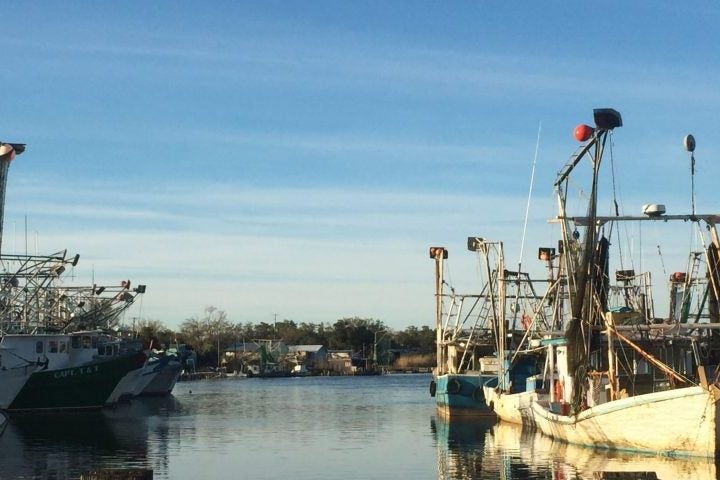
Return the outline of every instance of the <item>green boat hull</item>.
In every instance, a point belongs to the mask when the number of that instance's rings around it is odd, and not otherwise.
[[[63,369],[40,371],[32,374],[7,410],[14,411],[60,410],[100,408],[104,406],[111,393],[123,377],[132,370],[142,367],[145,357],[143,353],[134,353],[76,367]]]

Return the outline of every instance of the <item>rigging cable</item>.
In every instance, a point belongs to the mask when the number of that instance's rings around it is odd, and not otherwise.
[[[614,213],[616,217],[620,216],[617,191],[616,169],[614,159],[613,140],[614,138],[611,133],[610,138],[610,159],[612,183],[613,199]],[[624,265],[622,243],[620,236],[620,227],[618,224],[618,230],[617,234],[618,238],[618,248],[619,252],[620,270],[624,269]],[[610,231],[608,236],[611,240],[612,237],[614,222],[610,225]]]
[[[657,248],[659,257],[662,268],[664,278],[665,277],[667,277],[667,275],[663,257],[660,246],[658,243]]]

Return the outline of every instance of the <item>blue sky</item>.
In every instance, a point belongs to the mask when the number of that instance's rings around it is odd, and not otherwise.
[[[226,311],[232,322],[272,321],[275,315],[300,322],[332,322],[344,316],[373,317],[394,328],[433,324],[433,266],[426,249],[433,244],[450,248],[450,278],[462,292],[478,289],[477,260],[464,248],[467,235],[504,240],[508,263],[517,264],[532,163],[541,126],[535,183],[524,262],[531,265],[538,245],[554,245],[558,234],[545,220],[553,215],[552,182],[577,145],[571,134],[577,123],[591,123],[594,107],[614,107],[622,113],[625,125],[614,134],[613,156],[627,213],[638,213],[641,203],[665,203],[672,214],[689,210],[688,156],[682,149],[682,136],[692,132],[698,141],[697,211],[719,211],[714,181],[719,172],[720,65],[718,59],[720,5],[712,2],[607,2],[596,4],[485,2],[136,2],[16,2],[3,5],[0,140],[28,143],[27,151],[10,166],[3,252],[24,251],[27,217],[29,251],[81,253],[81,261],[69,282],[116,283],[125,278],[148,285],[147,294],[131,315],[160,320],[172,328],[211,304]],[[682,269],[690,233],[672,243],[681,252],[675,260],[663,249],[668,270]]]

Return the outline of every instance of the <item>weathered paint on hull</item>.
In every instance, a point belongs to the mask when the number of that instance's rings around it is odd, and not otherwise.
[[[484,383],[494,376],[476,374],[447,374],[436,377],[436,390],[435,394],[437,410],[440,415],[445,417],[474,416],[492,416],[493,414],[485,400],[482,387]]]
[[[528,410],[533,402],[537,401],[538,395],[534,392],[525,392],[510,394],[500,392],[491,386],[485,385],[484,390],[487,403],[500,420],[511,423],[521,425],[528,422],[526,418]]]
[[[536,401],[531,407],[533,424],[546,435],[573,444],[610,449],[660,453],[670,455],[680,455],[712,457],[716,452],[717,404],[711,393],[701,387],[697,386],[635,396],[602,404],[570,417],[552,413]]]
[[[83,366],[63,369],[39,371],[32,374],[7,410],[12,411],[54,410],[99,408],[105,405],[112,392],[123,377],[131,371],[141,367],[144,361],[144,354],[139,353],[117,357]]]
[[[483,392],[490,409],[503,421],[516,424],[522,424],[528,422],[523,418],[532,402],[537,401],[538,396],[535,391],[526,391],[528,378],[535,374],[538,362],[538,356],[521,356],[514,364],[510,371],[510,379],[512,388],[510,392],[504,391],[498,388],[499,378],[495,376],[483,384]]]

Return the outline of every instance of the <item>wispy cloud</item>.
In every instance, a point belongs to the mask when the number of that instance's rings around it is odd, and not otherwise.
[[[117,281],[128,276],[149,285],[143,313],[174,323],[213,303],[242,321],[268,319],[272,313],[313,321],[331,321],[342,315],[369,315],[399,326],[432,322],[432,266],[426,248],[439,244],[451,249],[452,281],[461,289],[476,287],[475,260],[464,245],[468,234],[505,241],[508,265],[518,263],[529,171],[539,119],[544,125],[524,262],[532,269],[534,248],[557,244],[557,231],[544,220],[554,212],[550,195],[555,173],[572,152],[570,133],[579,116],[589,122],[593,106],[615,106],[627,115],[615,156],[629,166],[615,186],[632,214],[645,202],[662,201],[674,212],[687,202],[687,160],[674,153],[681,139],[667,140],[675,130],[691,131],[699,138],[697,191],[714,192],[715,119],[720,97],[717,88],[718,66],[685,59],[686,45],[665,45],[660,54],[644,50],[646,27],[611,22],[618,44],[599,42],[593,25],[579,25],[575,10],[565,14],[550,6],[524,12],[498,27],[484,5],[446,25],[418,10],[433,32],[405,17],[403,26],[343,17],[335,23],[307,8],[303,20],[258,3],[221,5],[202,26],[177,5],[150,29],[142,15],[108,15],[107,7],[23,6],[34,21],[7,25],[4,54],[9,67],[0,72],[5,89],[3,134],[29,143],[28,152],[12,167],[3,248],[24,249],[24,216],[28,216],[28,249],[44,252],[65,248],[82,255],[75,281]],[[590,27],[585,37],[557,37],[557,26],[565,22],[573,34]],[[699,8],[687,13],[697,18],[709,12]],[[611,197],[603,196],[603,208],[612,208]],[[571,187],[576,194],[586,185],[580,181]],[[584,199],[571,205],[582,213]],[[650,229],[635,234],[649,240]],[[664,39],[664,29],[649,32]],[[662,8],[684,9],[667,2]]]
[[[6,225],[23,225],[22,210],[36,212],[29,216],[31,252],[36,248],[33,232],[37,232],[38,253],[64,248],[81,254],[81,261],[75,272],[75,281],[85,283],[92,281],[114,283],[126,277],[149,285],[144,312],[174,322],[183,309],[188,316],[211,302],[239,316],[261,317],[274,296],[289,317],[302,310],[307,320],[335,321],[332,316],[368,314],[396,325],[429,322],[427,306],[412,297],[432,287],[426,249],[435,242],[445,244],[460,254],[464,249],[465,234],[458,236],[458,232],[499,237],[508,226],[520,231],[518,212],[523,211],[524,199],[440,194],[420,195],[389,191],[305,190],[258,189],[240,192],[229,186],[207,189],[203,186],[173,185],[158,193],[123,185],[86,187],[87,196],[101,205],[83,211],[86,199],[75,196],[72,188],[55,186],[49,194],[57,201],[53,210],[47,202],[34,203],[33,196],[38,186],[25,179],[21,207],[8,208]],[[24,249],[25,241],[18,229],[5,228],[4,249]],[[119,191],[135,205],[154,205],[148,213],[137,207],[124,216],[114,204]],[[457,279],[474,277],[471,260],[466,275],[457,270]],[[333,294],[332,308],[319,298]],[[170,317],[159,308],[177,309]],[[234,293],[219,299],[218,292]],[[184,213],[190,204],[193,213]]]

